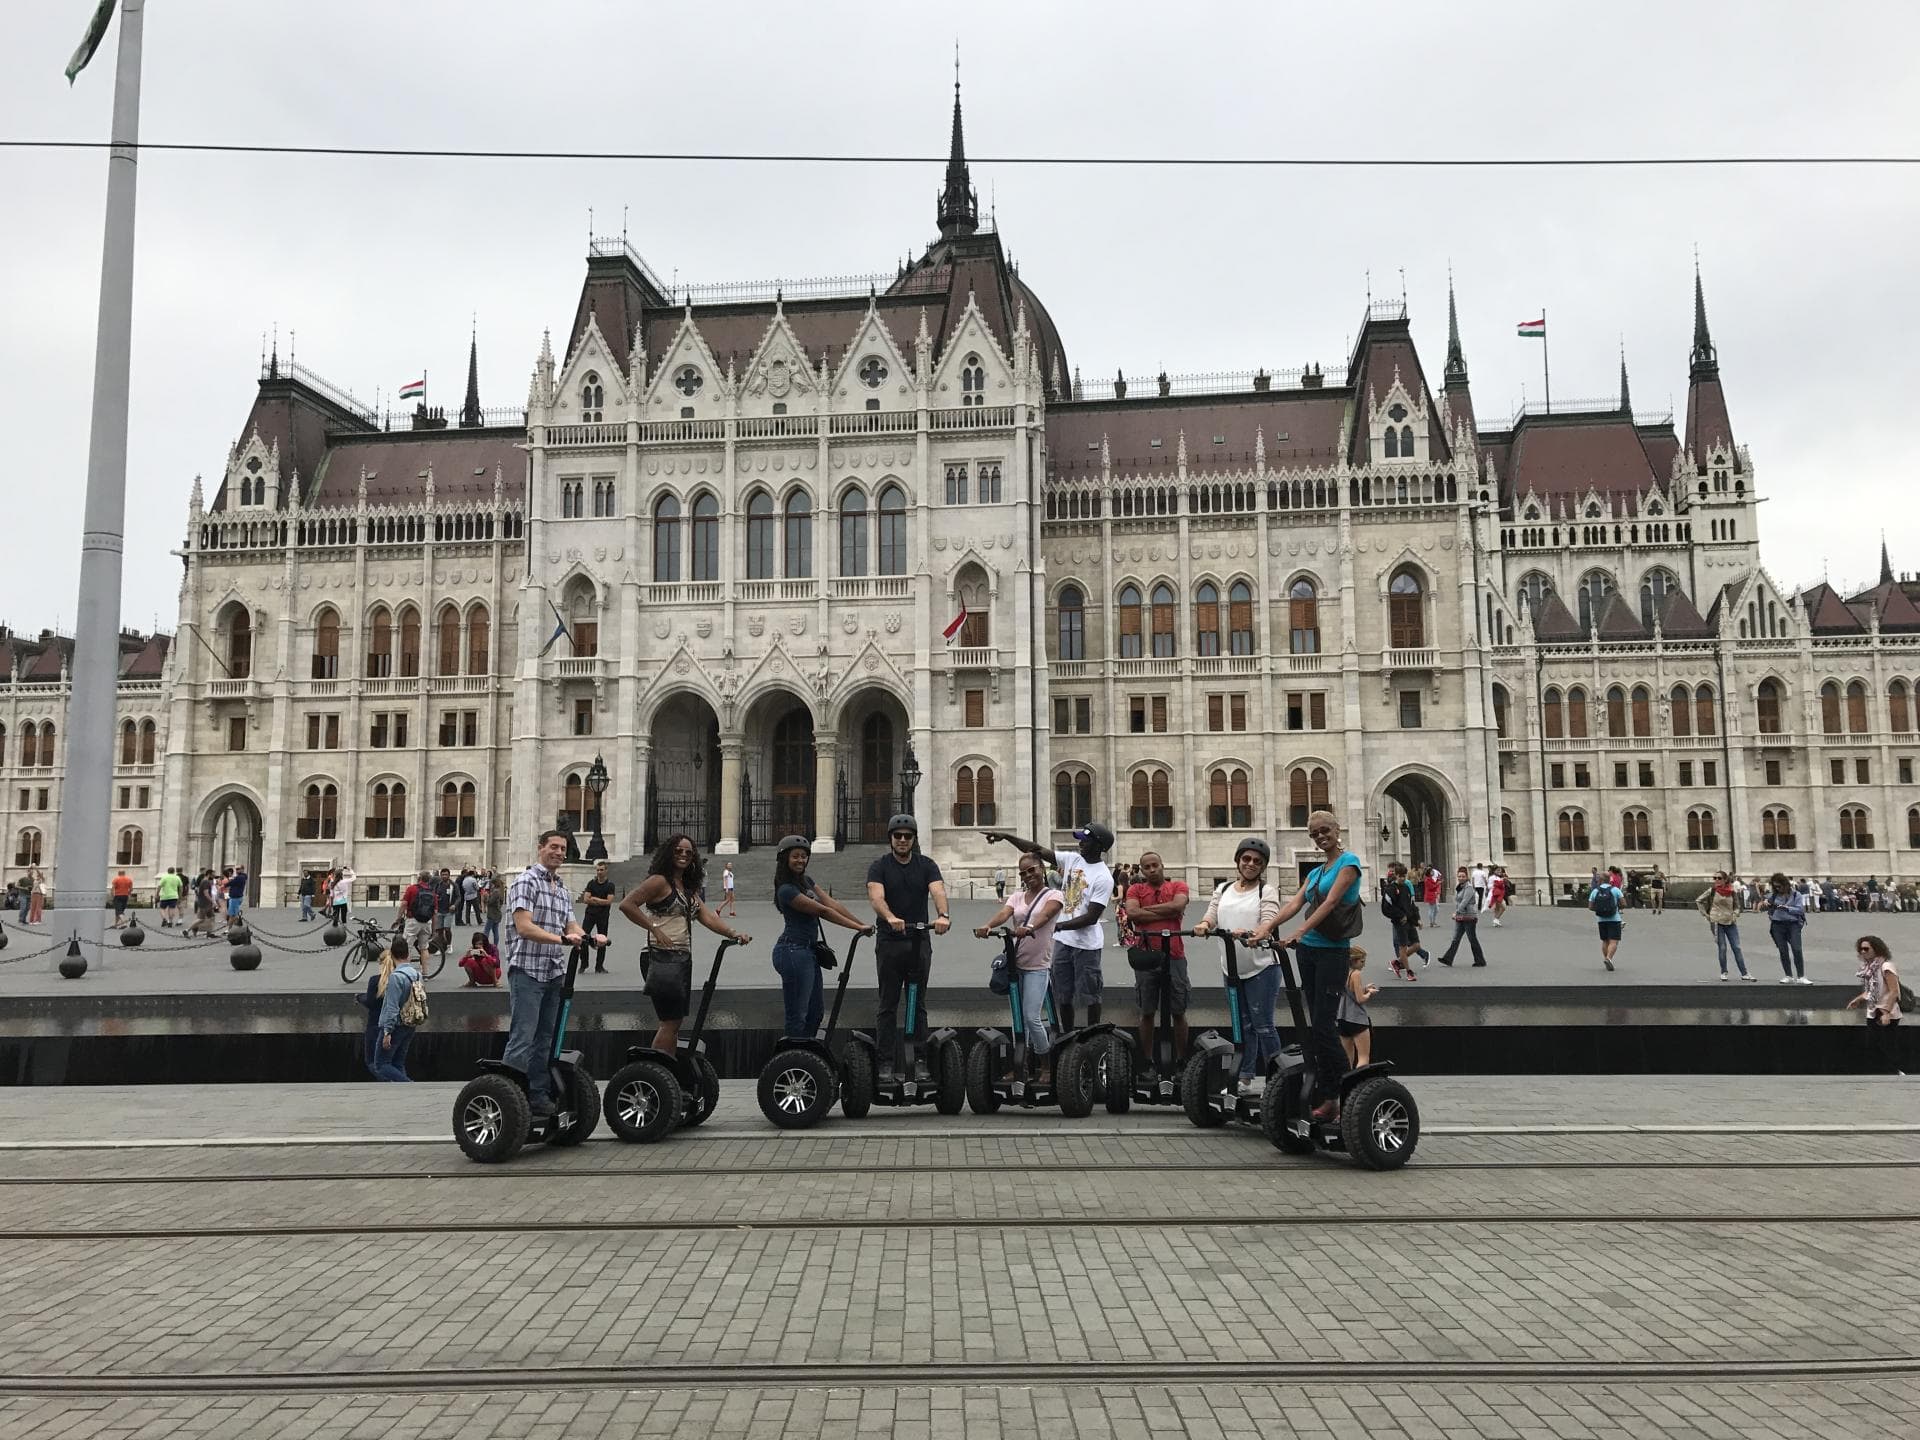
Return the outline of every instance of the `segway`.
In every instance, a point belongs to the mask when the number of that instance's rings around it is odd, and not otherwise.
[[[995,1114],[1005,1102],[1028,1107],[1058,1104],[1064,1116],[1081,1119],[1091,1113],[1095,1099],[1095,1059],[1114,1041],[1113,1026],[1104,1023],[1083,1030],[1057,1034],[1051,1049],[1053,1068],[1051,1084],[1040,1085],[1032,1077],[1032,1057],[1026,1039],[1026,1019],[1015,958],[1016,941],[1011,927],[1001,926],[987,932],[1003,941],[1011,1031],[980,1027],[965,1060],[965,1094],[974,1114]],[[1050,1030],[1059,1031],[1050,985],[1045,1001],[1046,1022]]]
[[[1278,957],[1296,1032],[1296,1043],[1284,1047],[1268,1075],[1262,1099],[1260,1124],[1273,1144],[1287,1154],[1304,1155],[1320,1150],[1345,1152],[1364,1167],[1379,1171],[1404,1166],[1418,1144],[1420,1122],[1417,1104],[1406,1087],[1391,1077],[1392,1061],[1377,1061],[1347,1072],[1340,1084],[1340,1107],[1336,1119],[1315,1121],[1306,1102],[1312,1091],[1310,1024],[1291,957],[1282,947]]]
[[[877,1041],[866,1032],[854,1031],[841,1055],[840,1102],[843,1115],[855,1119],[865,1118],[874,1104],[902,1107],[931,1103],[942,1116],[959,1114],[965,1102],[965,1063],[956,1031],[950,1027],[931,1032],[922,1040],[914,1040],[915,1021],[921,1016],[920,984],[910,980],[904,987],[905,1014],[891,1076],[881,1077]],[[931,924],[917,921],[904,927],[908,934],[931,932]]]
[[[610,1128],[618,1138],[631,1143],[656,1143],[679,1127],[695,1128],[709,1118],[719,1099],[718,1073],[707,1058],[702,1034],[724,956],[738,942],[728,937],[720,942],[702,989],[691,1032],[679,1036],[675,1053],[669,1054],[650,1046],[629,1047],[628,1062],[606,1082],[605,1113]]]
[[[843,1003],[860,937],[874,932],[870,928],[855,933],[842,963],[830,1010],[816,1036],[782,1036],[773,1055],[759,1073],[757,1099],[764,1117],[781,1129],[808,1129],[828,1114],[840,1096],[841,1063],[834,1055],[831,1044]]]
[[[1132,1102],[1181,1106],[1181,1069],[1185,1059],[1176,1050],[1169,949],[1173,938],[1193,938],[1193,930],[1143,931],[1135,932],[1142,948],[1159,952],[1158,970],[1162,977],[1153,1053],[1141,1065],[1137,1040],[1131,1031],[1117,1027],[1107,1043],[1105,1106],[1110,1113],[1127,1113]]]
[[[500,1163],[512,1159],[530,1139],[556,1146],[575,1146],[588,1139],[600,1116],[600,1096],[593,1080],[581,1063],[581,1051],[563,1049],[577,972],[585,962],[585,941],[571,949],[561,992],[561,1004],[549,1057],[549,1087],[556,1109],[552,1116],[536,1122],[532,1115],[526,1073],[497,1059],[480,1060],[480,1074],[466,1084],[457,1096],[453,1114],[455,1140],[470,1159],[483,1163]]]
[[[1236,935],[1221,929],[1201,938],[1218,937],[1224,945],[1225,984],[1229,1016],[1229,1033],[1226,1037],[1211,1028],[1193,1040],[1193,1053],[1180,1073],[1179,1095],[1181,1107],[1192,1124],[1201,1128],[1217,1128],[1231,1120],[1257,1125],[1261,1122],[1262,1098],[1242,1094],[1237,1082],[1240,1058],[1247,1040],[1243,996],[1243,981],[1238,969]]]

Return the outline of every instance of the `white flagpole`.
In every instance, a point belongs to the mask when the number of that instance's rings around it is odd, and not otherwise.
[[[56,854],[56,877],[61,907],[77,911],[78,931],[97,945],[103,933],[109,847],[112,738],[116,720],[125,510],[136,187],[144,0],[122,0],[111,136],[88,464],[61,819]],[[93,960],[103,964],[106,952],[96,949]]]

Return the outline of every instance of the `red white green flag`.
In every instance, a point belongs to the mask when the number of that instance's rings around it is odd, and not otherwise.
[[[963,601],[960,612],[943,631],[943,638],[950,643],[964,626],[968,613]]]
[[[1544,318],[1522,322],[1518,326],[1518,336],[1524,338],[1546,338],[1546,322]]]
[[[415,381],[407,382],[400,387],[399,393],[400,399],[423,398],[426,392],[426,381],[424,377]]]

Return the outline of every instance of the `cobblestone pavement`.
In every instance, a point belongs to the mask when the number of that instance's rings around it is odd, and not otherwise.
[[[652,1148],[603,1141],[483,1170],[445,1139],[452,1086],[0,1091],[1,1436],[622,1436],[1208,1436],[1901,1436],[1920,1434],[1920,1292],[1876,1258],[1920,1243],[1920,1092],[1900,1080],[1610,1077],[1417,1081],[1428,1133],[1406,1171],[1371,1175],[1335,1158],[1289,1159],[1244,1127],[1201,1133],[1164,1109],[1077,1123],[1039,1114],[947,1119],[922,1112],[781,1135],[760,1122],[747,1084],[730,1084],[710,1125]]]

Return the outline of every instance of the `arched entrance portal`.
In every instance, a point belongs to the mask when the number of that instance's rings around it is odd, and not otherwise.
[[[653,716],[643,847],[649,853],[669,834],[684,833],[693,837],[709,853],[720,838],[721,786],[717,716],[705,700],[695,694],[681,693],[670,698]]]
[[[218,871],[230,866],[245,865],[258,884],[262,873],[262,850],[263,826],[259,809],[251,799],[239,793],[231,793],[220,799],[209,813],[202,834],[201,865]]]
[[[796,696],[779,692],[756,703],[747,716],[742,787],[742,849],[757,845],[770,845],[783,835],[795,833],[812,838],[814,831],[817,757],[811,710]]]
[[[1382,847],[1384,855],[1414,864],[1431,864],[1450,877],[1454,862],[1448,854],[1450,831],[1446,796],[1435,781],[1417,773],[1399,776],[1386,787],[1381,822],[1389,835]]]
[[[836,845],[884,845],[888,819],[903,808],[900,779],[910,736],[905,710],[890,692],[875,688],[856,692],[842,709],[839,751],[842,761],[836,800]]]

